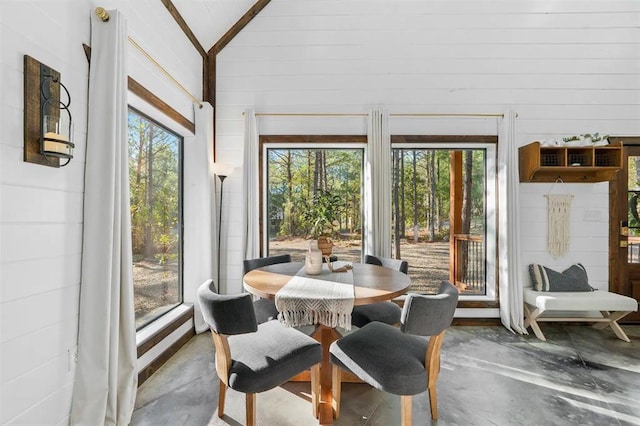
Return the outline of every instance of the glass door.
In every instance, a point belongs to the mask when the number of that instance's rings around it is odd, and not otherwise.
[[[610,227],[610,241],[612,256],[610,256],[610,289],[615,292],[633,297],[640,301],[640,146],[624,146],[623,153],[623,168],[615,179],[610,183],[610,209],[612,213],[612,221]],[[633,313],[625,317],[625,321],[640,322],[640,313]]]

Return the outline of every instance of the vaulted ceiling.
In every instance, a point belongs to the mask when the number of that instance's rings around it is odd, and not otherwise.
[[[209,50],[254,4],[255,0],[171,0],[175,7],[184,19],[204,49]]]

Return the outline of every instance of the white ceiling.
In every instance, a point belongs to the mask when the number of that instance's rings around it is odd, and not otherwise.
[[[195,35],[204,49],[208,51],[218,40],[223,35],[252,7],[255,2],[254,0],[173,0],[173,3]]]

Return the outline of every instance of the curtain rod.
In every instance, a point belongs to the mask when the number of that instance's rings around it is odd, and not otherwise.
[[[392,113],[388,116],[397,117],[490,117],[503,118],[505,114],[497,113]],[[311,117],[322,117],[326,116],[333,117],[365,117],[369,114],[363,113],[255,113],[256,117],[264,116],[279,117],[290,116],[294,117],[298,116]],[[243,111],[241,115],[246,115]]]
[[[364,113],[255,113],[256,117],[262,116],[283,117],[287,116],[302,117],[322,117],[326,116],[333,117],[365,117],[368,115]],[[245,115],[245,112],[242,112],[242,115]]]
[[[399,117],[494,117],[503,118],[505,114],[499,113],[391,113],[390,116]]]
[[[148,53],[134,40],[128,36],[129,43],[139,51],[182,91],[196,104],[202,107],[201,101],[193,95],[180,83],[161,65]],[[110,17],[108,12],[102,7],[97,7],[95,10],[96,15],[104,22],[108,22]]]

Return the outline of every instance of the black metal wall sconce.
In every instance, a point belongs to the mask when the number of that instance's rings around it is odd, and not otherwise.
[[[72,140],[72,118],[69,108],[71,101],[69,92],[60,80],[60,73],[25,54],[24,59],[24,161],[54,167],[61,167],[67,165],[73,157],[73,150],[75,146]]]

